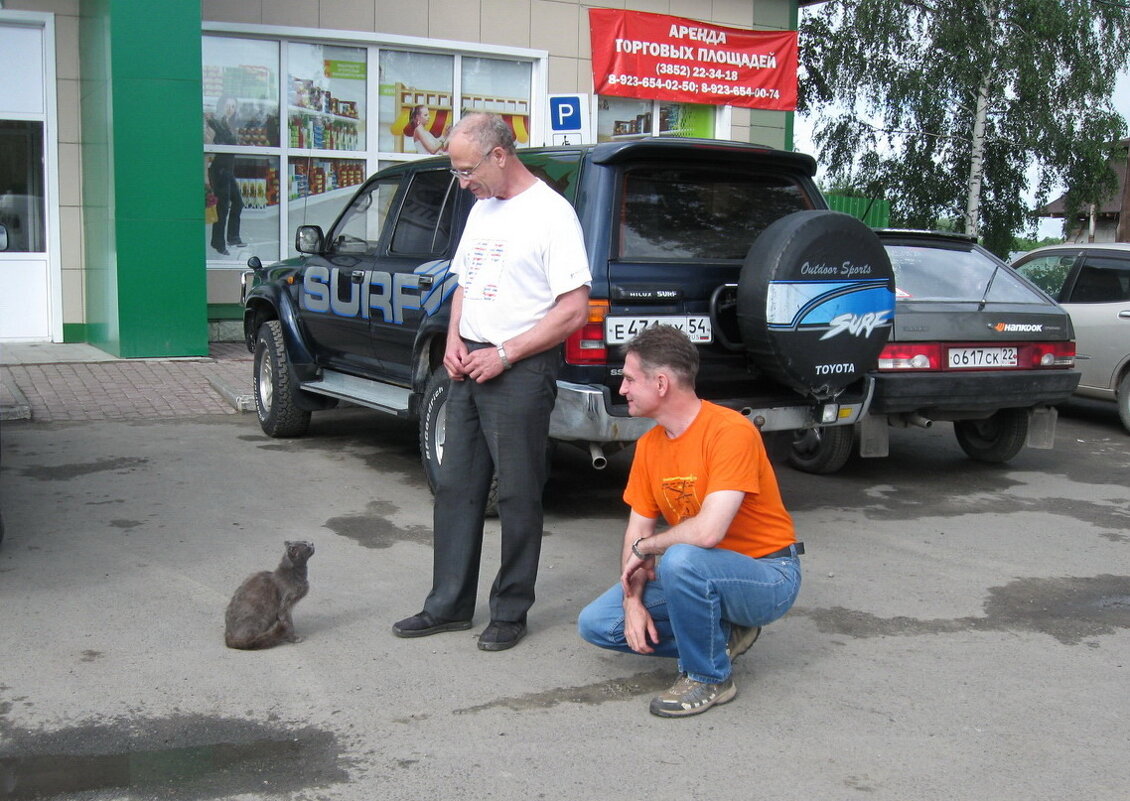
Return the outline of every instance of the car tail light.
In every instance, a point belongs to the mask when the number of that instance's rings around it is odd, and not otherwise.
[[[1069,368],[1074,366],[1076,350],[1075,342],[1042,342],[1029,344],[1021,347],[1021,358],[1028,366],[1038,368]]]
[[[929,343],[902,342],[887,344],[878,357],[878,370],[886,371],[942,370],[945,364],[942,346],[937,343]]]
[[[587,320],[580,329],[568,337],[565,342],[565,362],[572,365],[602,365],[607,363],[608,357],[607,346],[605,342],[604,321],[609,311],[609,302],[605,300],[589,300]]]

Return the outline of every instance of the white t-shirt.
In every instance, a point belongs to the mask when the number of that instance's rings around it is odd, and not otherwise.
[[[450,270],[458,274],[463,297],[460,333],[465,339],[499,344],[530,329],[544,317],[559,296],[583,285],[592,285],[580,223],[570,203],[539,179],[535,184],[514,197],[503,200],[492,198],[478,200],[472,208]]]

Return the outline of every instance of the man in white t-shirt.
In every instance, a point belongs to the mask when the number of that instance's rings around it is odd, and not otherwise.
[[[571,204],[531,173],[517,157],[512,130],[497,114],[473,113],[463,118],[452,131],[447,144],[454,175],[476,198],[450,269],[460,277],[453,296],[444,365],[453,382],[446,407],[446,438],[434,505],[433,585],[422,612],[393,624],[396,636],[416,637],[471,628],[475,606],[485,510],[493,474],[498,476],[498,511],[501,527],[501,563],[490,597],[491,622],[479,637],[478,648],[489,651],[509,649],[525,636],[528,610],[533,603],[543,526],[541,498],[547,471],[545,454],[560,362],[559,345],[585,322],[591,277],[580,225]]]

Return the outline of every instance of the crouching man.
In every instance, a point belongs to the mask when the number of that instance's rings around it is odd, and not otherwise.
[[[752,646],[763,626],[783,616],[796,600],[801,581],[799,558],[804,546],[796,542],[792,520],[783,505],[776,479],[758,430],[739,413],[698,398],[694,384],[699,362],[698,350],[680,331],[666,325],[646,329],[625,346],[626,354],[621,393],[627,400],[631,416],[654,418],[659,423],[638,441],[624,499],[631,509],[623,543],[620,582],[583,609],[578,620],[579,634],[590,643],[612,650],[678,658],[680,677],[667,691],[651,700],[650,713],[665,717],[696,715],[733,699],[737,692],[732,676],[732,660]],[[657,523],[661,514],[669,527],[660,532]]]

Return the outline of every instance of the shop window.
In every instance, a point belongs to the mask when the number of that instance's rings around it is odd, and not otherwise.
[[[597,99],[597,141],[602,142],[638,139],[655,136],[713,138],[715,133],[716,106],[678,103],[602,96]]]
[[[530,63],[478,57],[464,56],[461,61],[462,92],[459,98],[462,112],[495,112],[502,116],[514,132],[516,146],[521,147],[530,146],[530,99],[532,91],[532,67]]]
[[[288,60],[287,107],[289,148],[310,150],[363,151],[367,149],[365,129],[366,110],[367,54],[366,48],[297,43],[290,43],[287,50]]]
[[[451,56],[389,50],[383,50],[380,56],[380,96],[382,118],[390,122],[380,127],[379,146],[382,152],[436,154],[445,152],[446,138],[455,119],[457,109],[453,100],[455,58]]]
[[[279,115],[278,88],[278,43],[249,39],[226,38],[205,36],[203,40],[203,100],[205,121],[204,136],[205,145],[278,147]]]
[[[205,234],[209,260],[245,259],[255,254],[265,261],[279,259],[280,203],[279,159],[275,157],[260,157],[237,155],[230,153],[205,154]]]

